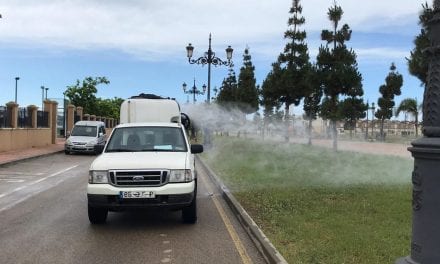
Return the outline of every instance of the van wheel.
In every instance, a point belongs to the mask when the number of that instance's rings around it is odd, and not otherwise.
[[[69,155],[71,153],[67,150],[66,150],[63,152],[67,155]]]
[[[182,210],[182,219],[184,223],[186,223],[193,224],[197,222],[197,210],[196,201],[196,197],[195,195],[191,205],[183,209]]]
[[[106,220],[108,213],[108,209],[104,208],[99,208],[88,205],[88,215],[89,219],[92,224],[102,224],[106,222]]]

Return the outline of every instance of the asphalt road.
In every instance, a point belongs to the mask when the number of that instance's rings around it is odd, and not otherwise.
[[[95,156],[55,154],[51,156],[34,159],[7,166],[0,167],[0,263],[118,263],[122,264],[139,263],[265,263],[252,242],[231,212],[203,170],[199,169],[198,208],[198,222],[193,225],[181,223],[181,212],[153,211],[110,213],[105,225],[94,226],[90,224],[87,215],[86,187],[88,176],[88,168]]]

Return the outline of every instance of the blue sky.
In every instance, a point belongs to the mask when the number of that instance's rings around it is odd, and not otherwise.
[[[41,105],[41,85],[49,87],[48,98],[62,98],[66,87],[87,76],[106,76],[111,84],[98,87],[98,96],[104,98],[120,97],[125,98],[144,92],[174,97],[181,102],[186,102],[188,96],[182,92],[182,82],[192,85],[194,77],[199,88],[207,82],[207,66],[191,65],[187,62],[185,47],[189,42],[195,47],[194,56],[199,58],[208,48],[208,36],[212,32],[212,47],[218,57],[225,59],[225,48],[230,44],[234,49],[233,59],[237,75],[242,64],[242,55],[245,47],[249,46],[256,72],[257,83],[261,84],[286,42],[283,37],[289,15],[290,0],[255,1],[247,0],[195,0],[189,1],[167,0],[119,0],[72,0],[1,0],[0,13],[3,17],[0,21],[0,106],[14,99],[16,76],[20,77],[18,84],[18,102],[22,107],[30,104]],[[364,100],[377,102],[379,86],[383,84],[391,63],[396,62],[397,70],[405,76],[402,94],[395,99],[398,104],[403,98],[414,97],[422,101],[423,90],[418,79],[408,74],[405,57],[413,47],[413,40],[420,30],[418,23],[418,15],[425,0],[371,0],[367,1],[337,0],[344,11],[342,23],[347,23],[353,31],[352,39],[348,44],[358,55],[359,70],[363,75]],[[307,41],[311,58],[314,59],[321,44],[320,33],[322,29],[330,29],[331,25],[326,14],[334,0],[309,0],[301,2],[306,23],[304,28],[308,34]],[[213,67],[211,86],[220,86],[222,80],[227,74],[227,67]],[[206,97],[198,96],[198,102],[203,101]],[[294,112],[301,113],[302,109],[296,108]]]

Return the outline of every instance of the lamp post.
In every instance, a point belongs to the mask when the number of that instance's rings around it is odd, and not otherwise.
[[[47,101],[47,93],[49,89],[48,87],[45,87],[46,95],[45,93],[45,98]]]
[[[21,77],[15,77],[15,104],[17,104],[17,91],[18,81],[20,78]],[[1,15],[0,17],[1,19]]]
[[[182,85],[183,90],[185,94],[193,94],[193,104],[195,104],[196,100],[196,94],[199,95],[204,95],[204,94],[206,90],[206,86],[205,83],[202,87],[203,91],[198,90],[195,84],[195,78],[194,81],[193,87],[189,90],[187,90],[187,84],[184,82]]]
[[[372,112],[372,122],[371,120],[372,126],[372,131],[371,134],[373,139],[374,135],[374,126],[375,128],[374,120],[375,108],[375,104],[373,101],[372,106],[370,109]]]
[[[42,106],[41,108],[44,112],[44,91],[45,87],[43,86],[41,86],[42,94]]]
[[[368,140],[368,111],[371,110],[372,110],[372,135],[373,137],[374,123],[374,115],[375,107],[375,103],[373,102],[371,107],[369,107],[369,103],[367,99],[367,103],[366,118],[366,130],[365,139]]]
[[[437,96],[440,85],[440,46],[440,0],[435,0],[433,7],[433,18],[428,22],[429,26],[428,37],[430,41],[430,47],[426,48],[425,50],[429,63],[427,79],[427,84],[424,91],[423,110],[423,137],[415,140],[411,142],[412,147],[408,148],[414,158],[414,168],[412,174],[412,232],[410,248],[411,255],[397,260],[396,264],[433,264],[440,263],[440,253],[439,249],[440,241],[440,230],[439,226],[440,218],[440,192],[438,192],[440,185],[440,178],[438,172],[440,168],[440,112],[438,111],[440,103],[440,98]]]
[[[219,58],[215,56],[215,52],[212,51],[211,46],[211,34],[209,34],[209,45],[208,50],[209,51],[205,52],[204,56],[200,57],[197,59],[191,59],[193,55],[194,47],[193,47],[190,42],[186,48],[187,52],[188,62],[191,64],[201,64],[203,65],[208,64],[208,78],[207,95],[207,99],[208,105],[210,102],[210,91],[211,69],[211,64],[215,66],[222,65],[229,66],[233,66],[233,62],[231,61],[233,50],[230,45],[226,49],[226,53],[227,61],[224,61]]]

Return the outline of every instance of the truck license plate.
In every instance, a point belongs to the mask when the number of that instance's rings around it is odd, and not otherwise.
[[[155,193],[152,191],[121,191],[120,194],[120,198],[128,199],[133,198],[155,198]]]

